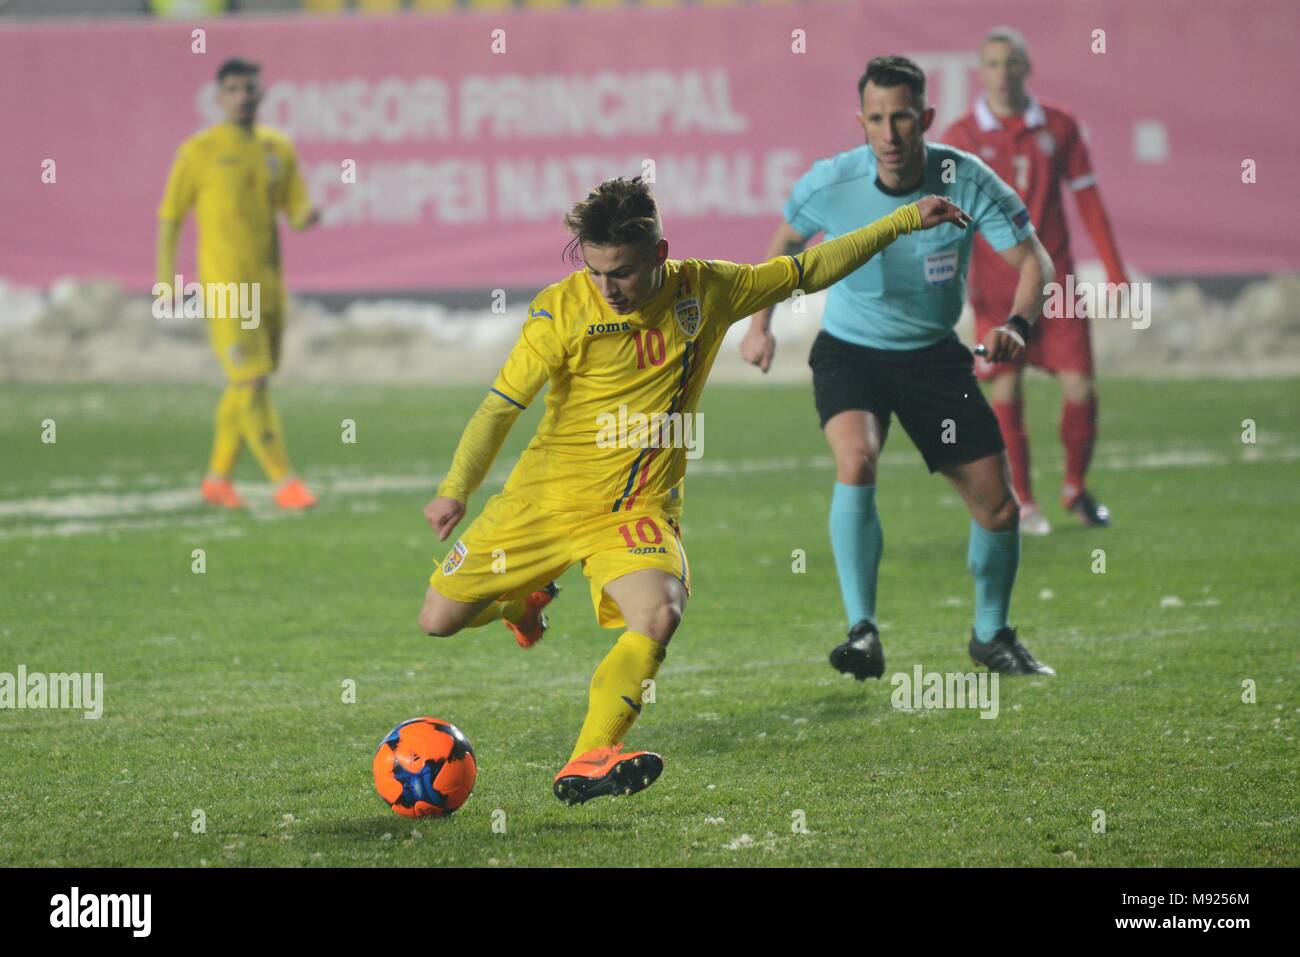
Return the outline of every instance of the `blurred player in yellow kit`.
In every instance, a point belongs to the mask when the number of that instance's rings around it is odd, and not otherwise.
[[[283,134],[254,122],[262,94],[258,64],[231,58],[218,70],[218,99],[226,120],[188,138],[178,149],[158,214],[157,281],[170,299],[175,275],[175,255],[182,222],[193,207],[198,231],[197,261],[210,340],[229,382],[217,406],[213,450],[201,491],[206,502],[234,509],[243,505],[230,478],[243,444],[247,441],[274,488],[274,502],[282,508],[301,509],[315,505],[316,499],[291,469],[279,418],[270,398],[267,380],[278,364],[285,306],[276,216],[282,210],[295,230],[309,228],[320,218],[310,201],[291,142]],[[255,305],[250,319],[233,306],[236,302]]]
[[[572,259],[586,265],[534,298],[520,336],[492,387],[464,431],[449,471],[424,514],[442,541],[456,528],[521,410],[549,383],[544,418],[501,492],[491,499],[432,575],[419,622],[426,634],[445,636],[501,618],[525,648],[539,640],[547,625],[542,611],[555,595],[554,578],[581,561],[600,625],[624,630],[592,678],[586,717],[569,761],[554,779],[554,794],[569,805],[604,795],[635,793],[653,782],[663,769],[661,756],[643,751],[622,752],[622,741],[642,709],[644,690],[657,673],[690,593],[690,574],[678,526],[690,425],[709,371],[731,323],[787,298],[797,289],[814,293],[845,277],[902,234],[948,222],[964,229],[969,217],[949,201],[934,196],[900,207],[888,217],[800,253],[753,266],[720,261],[670,260],[656,202],[645,182],[618,178],[604,182],[566,216]]]

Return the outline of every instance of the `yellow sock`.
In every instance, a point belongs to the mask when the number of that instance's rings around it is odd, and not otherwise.
[[[281,422],[277,411],[271,402],[268,389],[264,387],[243,386],[241,422],[244,438],[252,449],[268,478],[273,483],[277,483],[290,473],[290,466],[283,438]]]
[[[656,676],[666,652],[665,647],[646,635],[630,631],[623,633],[595,671],[590,687],[588,711],[570,760],[588,751],[622,742],[638,716],[642,706],[643,682]]]
[[[478,628],[497,620],[505,618],[515,622],[523,614],[525,607],[523,599],[497,600],[487,606],[473,619],[465,626],[469,628]]]
[[[228,385],[220,398],[216,410],[214,439],[208,472],[214,476],[228,477],[233,473],[243,442],[241,427],[241,399],[238,386]]]

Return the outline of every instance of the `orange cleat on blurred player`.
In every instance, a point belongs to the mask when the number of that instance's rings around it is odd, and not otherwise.
[[[298,510],[310,508],[317,504],[317,499],[307,488],[300,478],[294,476],[285,480],[276,490],[274,496],[274,503],[281,508],[291,510]]]
[[[243,507],[244,503],[237,493],[231,480],[227,478],[205,477],[201,484],[201,495],[205,502],[222,507],[235,509]]]

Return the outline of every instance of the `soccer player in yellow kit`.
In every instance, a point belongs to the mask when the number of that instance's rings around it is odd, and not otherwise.
[[[442,541],[456,527],[518,415],[549,381],[545,415],[501,493],[493,497],[433,573],[419,621],[426,634],[446,636],[502,618],[524,648],[538,641],[547,625],[541,610],[556,593],[552,581],[580,560],[600,625],[624,631],[592,676],[588,710],[570,759],[554,780],[554,794],[569,805],[604,795],[635,793],[653,782],[663,770],[662,757],[645,751],[623,752],[622,742],[641,710],[643,690],[657,673],[689,595],[690,575],[678,525],[686,455],[679,426],[661,427],[673,416],[693,415],[712,364],[730,324],[802,290],[816,292],[847,276],[901,234],[947,222],[966,228],[966,213],[937,195],[901,207],[886,218],[793,256],[783,256],[757,266],[718,261],[670,260],[655,199],[644,181],[618,178],[604,182],[567,214],[573,258],[587,266],[543,290],[532,302],[522,333],[487,395],[464,431],[446,478],[424,514]],[[661,426],[612,436],[610,420],[636,421],[636,415],[657,416]]]
[[[177,242],[184,217],[194,208],[198,234],[197,260],[210,341],[229,382],[216,409],[214,442],[208,471],[200,488],[205,501],[234,509],[243,504],[230,479],[243,444],[247,441],[274,488],[274,500],[281,508],[298,509],[314,506],[316,499],[291,469],[278,414],[270,399],[267,382],[278,363],[285,305],[280,266],[277,213],[283,210],[294,229],[306,229],[319,220],[299,170],[294,149],[287,136],[254,122],[261,95],[258,64],[234,58],[218,69],[218,99],[227,119],[185,140],[178,149],[158,214],[157,279],[162,294],[172,299]],[[244,318],[234,306],[236,288],[245,304],[256,304],[255,316]]]

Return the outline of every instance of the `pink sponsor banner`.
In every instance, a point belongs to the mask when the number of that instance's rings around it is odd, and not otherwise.
[[[139,290],[152,283],[156,211],[176,145],[216,118],[214,74],[221,60],[237,54],[262,62],[267,93],[259,119],[293,136],[313,196],[326,215],[322,227],[284,239],[287,276],[291,289],[321,291],[538,287],[565,275],[563,213],[604,177],[653,171],[674,257],[760,259],[794,180],[816,159],[862,143],[855,119],[857,79],[870,56],[901,52],[924,65],[939,114],[935,135],[968,108],[978,89],[974,46],[990,25],[1010,23],[1026,33],[1034,63],[1030,89],[1073,110],[1084,124],[1101,189],[1127,262],[1146,273],[1259,273],[1300,268],[1294,164],[1300,137],[1286,98],[1296,90],[1300,5],[1290,0],[1150,2],[899,2],[345,18],[237,18],[203,23],[207,52],[194,52],[193,24],[113,21],[1,27],[0,277],[44,285],[61,276],[108,276]],[[1076,258],[1091,258],[1091,243],[1073,218]],[[192,270],[192,222],[179,263]],[[1253,161],[1258,182],[1242,182],[1245,162]]]

